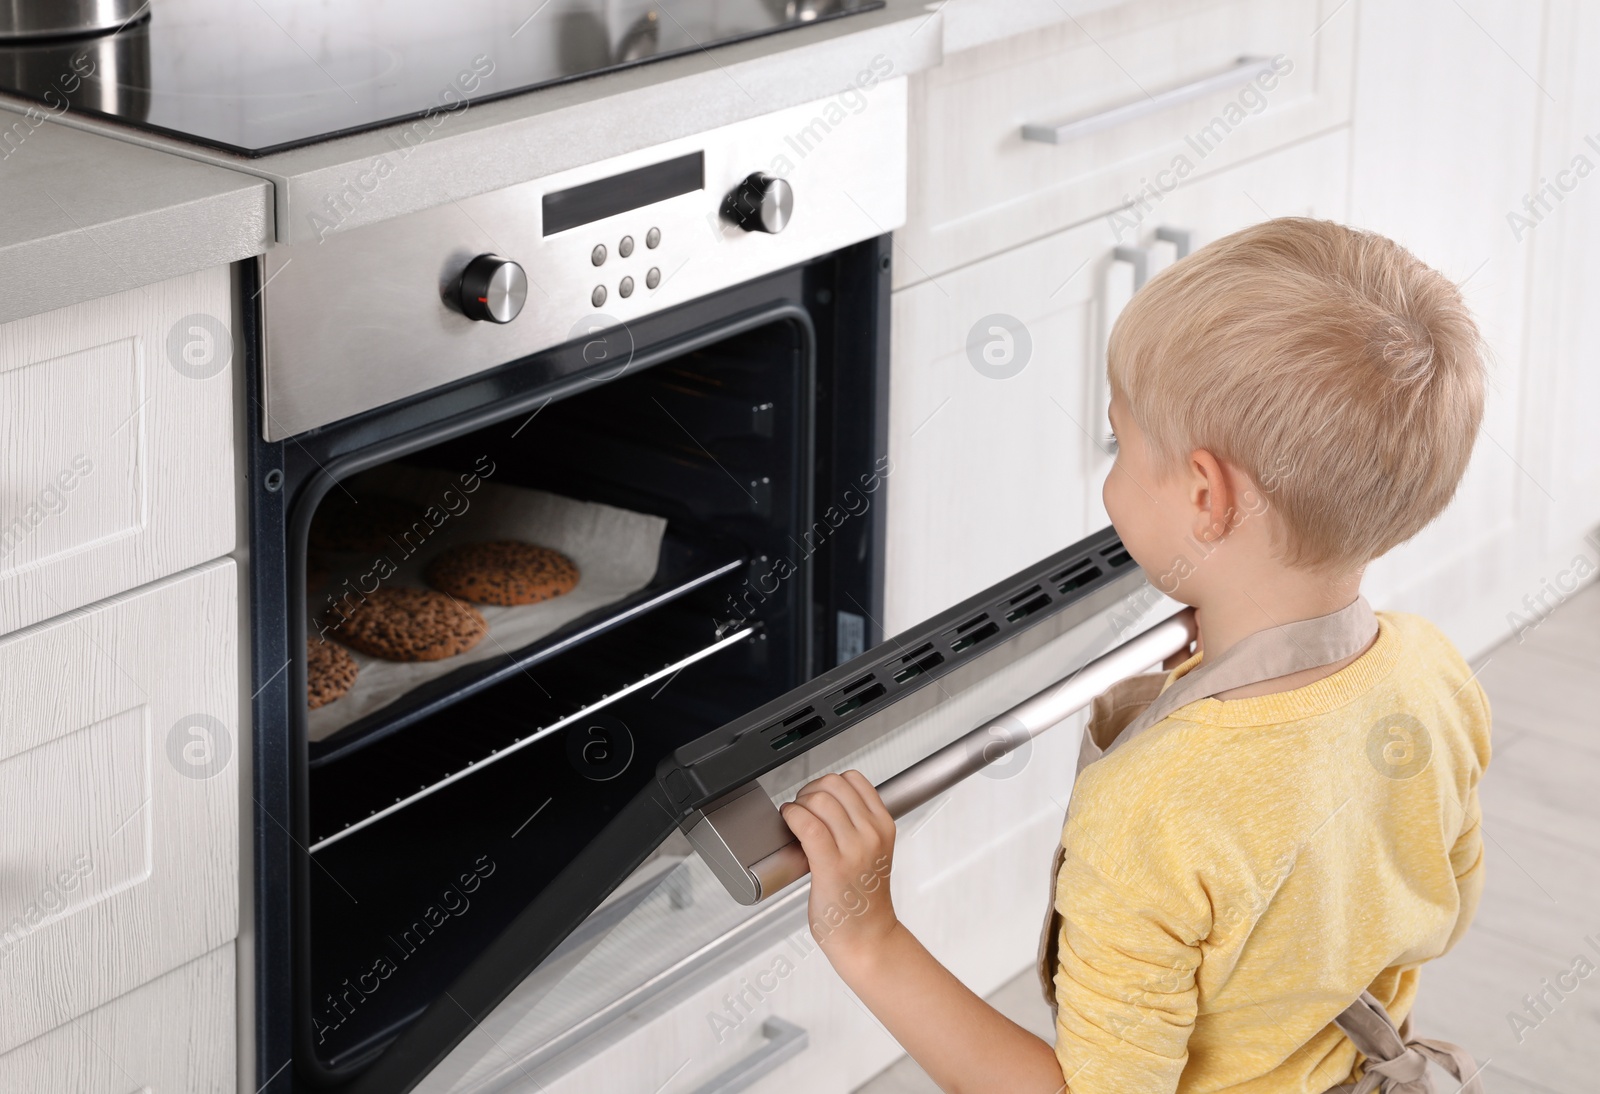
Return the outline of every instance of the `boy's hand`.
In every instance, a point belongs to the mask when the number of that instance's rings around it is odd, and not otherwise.
[[[796,801],[781,806],[781,814],[802,845],[810,865],[812,880],[809,901],[809,917],[813,936],[835,964],[860,956],[869,957],[894,931],[898,924],[891,902],[889,882],[896,826],[873,785],[857,770],[817,778],[799,791]]]
[[[891,903],[889,878],[896,827],[877,792],[858,770],[821,777],[801,789],[795,802],[781,806],[783,816],[808,857],[812,878],[809,903],[811,932],[846,985],[944,1090],[984,1094],[1060,1094],[1068,1088],[1052,1045],[1005,1018],[956,979],[898,922]]]

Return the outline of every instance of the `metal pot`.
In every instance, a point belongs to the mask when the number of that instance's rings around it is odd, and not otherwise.
[[[141,20],[119,34],[0,42],[0,86],[41,102],[47,114],[61,114],[69,109],[89,111],[136,122],[148,119],[150,107],[150,45],[148,20]]]
[[[114,31],[148,14],[151,0],[0,0],[0,41],[96,34]]]

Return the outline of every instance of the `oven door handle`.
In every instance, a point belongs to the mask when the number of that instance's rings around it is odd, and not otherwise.
[[[897,820],[1092,703],[1094,698],[1118,681],[1188,649],[1197,637],[1193,609],[1185,609],[886,780],[877,788],[890,814]],[[758,783],[752,782],[692,813],[681,826],[690,842],[738,903],[753,906],[808,874],[810,865],[777,808]]]

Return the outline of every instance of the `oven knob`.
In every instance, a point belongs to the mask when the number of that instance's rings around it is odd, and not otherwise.
[[[726,198],[723,205],[723,215],[747,231],[760,231],[774,234],[783,231],[791,217],[793,206],[793,191],[789,184],[783,179],[757,171],[745,178]]]
[[[506,324],[515,319],[523,307],[527,294],[527,276],[519,263],[491,254],[474,257],[462,273],[459,302],[463,312],[471,319]]]

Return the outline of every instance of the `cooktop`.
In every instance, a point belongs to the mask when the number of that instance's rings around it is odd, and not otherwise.
[[[414,118],[396,139],[424,140],[451,124],[470,104],[883,6],[884,0],[482,0],[456,5],[427,0],[319,0],[154,0],[136,20],[110,35],[0,44],[0,89],[37,101],[43,113],[83,112],[247,156],[257,156]]]

